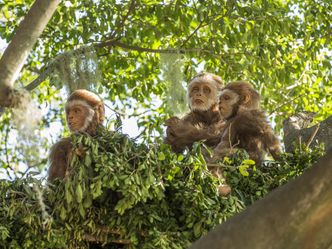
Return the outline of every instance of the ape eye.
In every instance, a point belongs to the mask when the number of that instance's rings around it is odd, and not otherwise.
[[[74,109],[74,113],[76,113],[77,114],[81,112],[81,110],[79,109]]]
[[[227,95],[225,95],[222,97],[226,100],[229,100],[231,98]]]
[[[198,87],[194,87],[192,90],[192,92],[197,92],[199,90]]]
[[[204,92],[206,93],[210,93],[211,92],[210,88],[204,88]]]

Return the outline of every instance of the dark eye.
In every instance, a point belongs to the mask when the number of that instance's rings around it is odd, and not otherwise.
[[[226,95],[224,95],[223,98],[225,100],[229,100],[230,98],[230,96]]]
[[[205,87],[204,90],[205,93],[210,93],[211,91],[211,89],[207,87]]]
[[[196,92],[200,90],[199,89],[198,87],[194,87],[192,90],[192,92]]]
[[[79,108],[75,108],[74,111],[75,114],[77,114],[81,113],[81,110]]]

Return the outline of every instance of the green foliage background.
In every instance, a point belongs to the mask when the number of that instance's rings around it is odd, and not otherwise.
[[[96,220],[109,214],[107,224],[112,225],[116,223],[121,232],[120,237],[142,244],[141,236],[151,246],[156,243],[184,246],[218,223],[242,209],[274,188],[296,176],[312,163],[319,153],[290,155],[281,163],[266,172],[259,168],[253,173],[249,161],[238,168],[226,168],[227,181],[232,185],[234,192],[229,198],[216,198],[214,180],[206,171],[197,147],[193,155],[187,154],[180,158],[161,145],[164,132],[163,123],[165,119],[183,109],[185,102],[183,91],[187,81],[202,69],[220,75],[225,82],[233,80],[248,80],[262,93],[262,105],[278,133],[282,135],[282,122],[288,115],[300,111],[314,111],[318,113],[317,120],[321,120],[332,114],[331,51],[332,46],[331,37],[332,6],[328,0],[257,1],[145,1],[122,1],[108,0],[94,1],[63,0],[29,57],[16,84],[17,89],[28,86],[30,82],[44,75],[44,79],[30,94],[43,112],[43,118],[38,128],[27,137],[14,125],[15,112],[7,109],[0,118],[0,153],[1,185],[1,214],[0,239],[13,245],[23,243],[33,248],[37,241],[50,248],[68,244],[71,237],[79,240],[85,232],[96,232]],[[58,190],[51,188],[46,191],[38,176],[32,177],[31,172],[44,172],[49,147],[61,136],[70,135],[66,127],[53,133],[54,125],[65,127],[63,104],[67,97],[64,88],[76,88],[61,81],[55,71],[48,71],[55,61],[66,61],[74,76],[79,70],[78,62],[85,62],[77,56],[83,47],[95,52],[87,57],[96,69],[94,77],[86,75],[88,87],[97,92],[106,100],[111,115],[106,126],[118,127],[125,118],[134,117],[141,132],[137,145],[128,141],[129,147],[119,149],[121,153],[109,151],[105,154],[124,167],[119,173],[111,172],[111,166],[103,169],[98,166],[100,158],[94,153],[105,145],[99,140],[86,145],[93,151],[83,164],[71,185],[60,184]],[[0,38],[9,43],[19,23],[32,5],[32,0],[20,1],[0,0]],[[122,193],[120,204],[116,206],[112,200],[97,210],[84,203],[89,201],[102,203],[108,190]],[[145,160],[150,163],[139,170],[138,180],[127,172],[133,165],[125,161],[133,154],[138,166]],[[147,211],[154,214],[152,221],[134,219],[134,212],[141,212],[143,218]],[[38,192],[35,186],[42,190],[45,202],[45,211],[36,196]],[[126,176],[127,182],[123,179],[106,179],[111,175],[116,177]],[[160,217],[170,217],[169,228]],[[96,172],[90,172],[87,167],[90,163],[94,165]],[[241,157],[238,162],[230,162],[232,166],[242,164]],[[69,192],[74,205],[68,205]],[[80,192],[78,186],[82,187],[82,197],[77,200]],[[124,224],[134,224],[134,231]],[[98,149],[91,144],[102,143]],[[139,231],[149,231],[144,237]],[[183,210],[190,210],[188,218]],[[160,180],[164,185],[153,185]],[[142,229],[136,229],[137,224],[141,224]],[[87,180],[84,176],[95,176]],[[61,55],[68,59],[60,60]]]
[[[304,148],[292,154],[285,154],[281,162],[272,162],[257,170],[245,153],[240,153],[233,159],[228,159],[221,163],[228,183],[232,186],[232,194],[226,197],[218,196],[218,180],[208,171],[201,151],[202,145],[197,142],[191,154],[187,151],[183,156],[172,153],[168,145],[139,144],[119,133],[101,129],[95,138],[84,135],[72,135],[74,148],[85,148],[85,155],[74,154],[70,169],[70,174],[66,181],[58,181],[51,185],[46,186],[32,176],[14,181],[0,180],[0,190],[2,194],[0,200],[0,248],[97,248],[119,248],[119,242],[129,241],[125,248],[186,248],[194,241],[218,224],[237,213],[275,188],[296,177],[313,164],[322,154],[322,149],[317,148],[313,151]]]

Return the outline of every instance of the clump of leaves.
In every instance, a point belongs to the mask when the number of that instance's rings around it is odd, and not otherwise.
[[[258,168],[247,157],[245,153],[220,162],[220,167],[224,167],[224,173],[233,190],[231,195],[224,197],[219,196],[217,192],[218,181],[208,170],[198,142],[192,150],[179,155],[171,152],[167,145],[150,145],[140,144],[119,133],[101,129],[96,137],[84,135],[73,135],[72,140],[75,148],[68,179],[46,186],[31,176],[22,180],[18,179],[12,182],[6,181],[0,182],[0,224],[0,244],[7,248],[93,248],[97,245],[103,248],[119,248],[119,242],[126,248],[184,248],[223,221],[244,209],[247,205],[262,197],[272,189],[301,174],[305,168],[310,167],[322,154],[321,150],[309,151],[307,149],[284,155],[281,161]]]

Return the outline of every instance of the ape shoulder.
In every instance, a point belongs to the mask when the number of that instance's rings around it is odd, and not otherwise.
[[[267,118],[264,112],[265,111],[257,110],[246,110],[248,111],[243,111],[238,113],[230,122],[232,129],[237,129],[235,130],[239,133],[246,133],[250,132],[252,134],[261,134],[266,132],[266,131],[271,129],[267,120]]]
[[[49,166],[48,177],[48,181],[52,181],[56,178],[64,179],[65,175],[68,165],[68,161],[73,148],[70,137],[66,137],[68,138],[63,138],[52,146],[50,151],[49,158]]]

